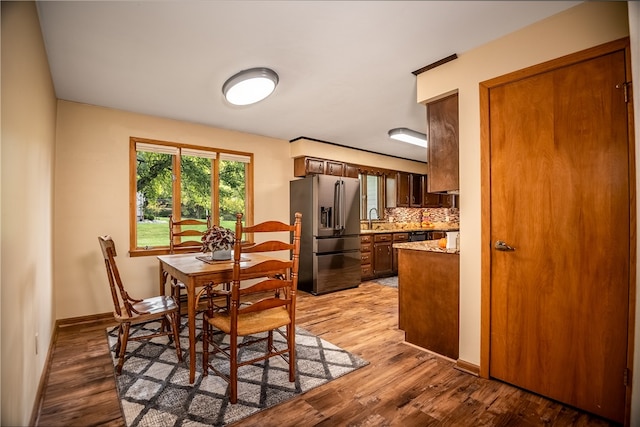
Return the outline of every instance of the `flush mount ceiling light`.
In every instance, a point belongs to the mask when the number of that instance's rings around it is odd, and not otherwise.
[[[228,102],[235,105],[249,105],[261,101],[270,95],[274,90],[279,80],[278,76],[273,70],[266,68],[254,68],[243,70],[229,78],[224,84],[222,88],[223,93]]]
[[[420,146],[427,147],[427,142],[426,135],[410,129],[406,128],[396,128],[389,130],[388,134],[390,138]]]

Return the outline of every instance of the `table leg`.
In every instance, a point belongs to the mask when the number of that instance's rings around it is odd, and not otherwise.
[[[195,301],[196,297],[195,292],[195,283],[192,277],[190,278],[187,285],[188,319],[189,341],[189,366],[190,372],[189,381],[191,385],[195,379],[196,351],[196,312]]]
[[[163,262],[159,260],[159,276],[160,274],[159,281],[159,295],[165,295],[165,288],[166,276],[163,267]]]

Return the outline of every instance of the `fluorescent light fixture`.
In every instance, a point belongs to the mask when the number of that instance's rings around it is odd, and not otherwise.
[[[426,135],[410,129],[406,128],[397,128],[391,129],[388,133],[389,137],[400,141],[424,147],[427,147],[427,142]]]
[[[274,91],[279,80],[278,76],[273,70],[266,68],[254,68],[243,70],[229,78],[224,84],[222,88],[223,93],[228,102],[235,105],[247,105],[259,102],[269,96]]]

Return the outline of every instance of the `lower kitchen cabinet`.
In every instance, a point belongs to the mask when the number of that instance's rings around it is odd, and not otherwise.
[[[394,274],[393,273],[392,239],[392,238],[392,234],[374,234],[373,253],[373,272],[376,277]]]
[[[399,249],[399,286],[398,290],[399,300],[399,328],[405,331],[405,341],[453,359],[457,359],[459,354],[459,255],[418,250]]]
[[[361,245],[360,249],[361,253],[361,280],[363,281],[371,279],[375,277],[373,272],[372,261],[372,235],[361,235]]]
[[[392,238],[392,243],[403,243],[409,241],[409,233],[393,233]],[[392,253],[393,257],[392,262],[392,271],[395,276],[398,272],[398,249],[392,249]]]

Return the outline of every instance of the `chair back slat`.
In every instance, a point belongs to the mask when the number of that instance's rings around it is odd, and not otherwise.
[[[263,280],[252,285],[239,290],[240,295],[246,295],[254,293],[259,293],[269,291],[273,291],[277,289],[281,289],[284,287],[290,287],[290,281],[285,281],[282,279],[273,279],[269,279]]]
[[[255,302],[249,305],[241,307],[237,310],[239,314],[245,314],[247,313],[263,311],[279,307],[289,305],[290,301],[286,299],[266,298]]]
[[[286,250],[292,250],[294,247],[293,243],[286,243],[288,242],[270,240],[265,242],[257,243],[250,245],[244,246],[242,250],[246,253],[267,252],[272,252]]]
[[[174,253],[176,249],[180,249],[180,252],[200,252],[202,248],[202,244],[201,240],[192,239],[195,237],[202,237],[211,226],[211,219],[209,215],[206,220],[206,221],[194,219],[175,220],[173,216],[169,216],[170,245],[170,253]],[[203,230],[191,228],[184,229],[181,227],[193,227],[198,225]]]

